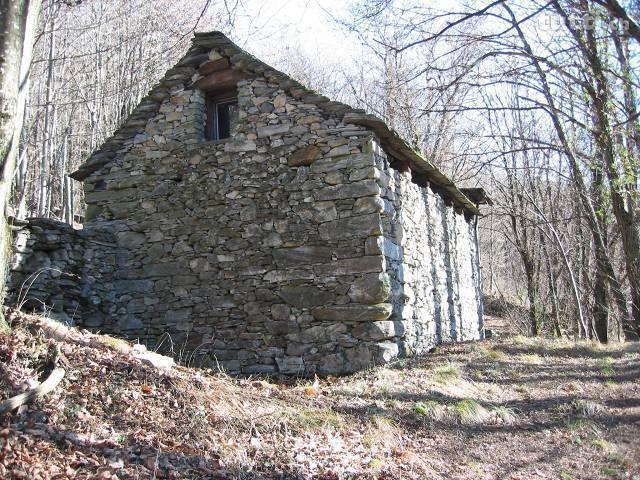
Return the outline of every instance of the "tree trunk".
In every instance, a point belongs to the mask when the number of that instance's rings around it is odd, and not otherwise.
[[[51,2],[48,14],[50,18],[50,22],[48,28],[50,29],[47,68],[47,75],[44,126],[44,152],[41,159],[40,186],[38,204],[38,214],[42,217],[50,217],[51,184],[50,171],[53,157],[54,145],[55,111],[53,100],[54,86],[54,65],[56,32],[55,15],[55,4]]]
[[[603,196],[604,186],[603,177],[603,173],[599,165],[594,165],[592,169],[592,183],[591,187],[593,207],[596,209],[597,215],[595,228],[591,228],[593,239],[595,258],[594,302],[593,319],[594,330],[598,341],[604,343],[608,343],[609,313],[609,300],[607,284],[607,251],[605,250],[607,242],[607,228],[603,218],[604,212],[606,207]]]
[[[637,184],[637,174],[634,169],[625,169],[627,173],[627,178],[622,178],[620,172],[620,166],[616,156],[614,141],[609,116],[610,89],[600,57],[596,38],[593,29],[585,29],[585,36],[584,41],[576,32],[572,30],[593,75],[596,87],[593,95],[591,104],[595,121],[595,127],[594,137],[597,148],[603,158],[606,172],[611,188],[611,202],[616,222],[621,234],[626,267],[632,302],[632,315],[633,323],[629,332],[624,331],[629,340],[638,340],[640,333],[640,222],[635,217],[636,202],[634,196]],[[583,0],[580,5],[583,13],[590,14],[589,5]]]
[[[40,0],[0,0],[0,159],[2,170],[0,181],[0,304],[3,303],[7,271],[11,248],[10,230],[7,220],[10,193],[16,167],[19,140],[23,121],[25,92],[31,61],[31,54],[36,23],[40,8]],[[6,325],[0,309],[0,323]]]
[[[527,287],[527,296],[529,304],[528,317],[529,334],[536,337],[539,333],[538,329],[536,307],[536,287],[534,277],[534,263],[527,249],[527,237],[526,228],[519,229],[518,225],[518,221],[515,215],[510,215],[511,224],[515,245],[522,261]]]

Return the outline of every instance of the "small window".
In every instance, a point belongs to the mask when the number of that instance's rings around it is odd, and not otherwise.
[[[236,123],[238,118],[238,104],[236,96],[227,95],[223,96],[219,95],[214,96],[209,95],[206,102],[207,108],[205,135],[206,140],[219,140],[229,138],[232,130]]]

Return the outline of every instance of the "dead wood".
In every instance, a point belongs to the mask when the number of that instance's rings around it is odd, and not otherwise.
[[[10,398],[0,403],[0,415],[10,412],[19,407],[37,398],[40,398],[53,390],[60,382],[66,373],[63,368],[55,368],[44,382],[33,388],[28,391]]]

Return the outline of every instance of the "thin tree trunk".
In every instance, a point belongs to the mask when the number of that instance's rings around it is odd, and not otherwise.
[[[38,214],[42,217],[49,217],[50,213],[49,209],[50,205],[50,170],[53,154],[53,131],[55,123],[54,117],[55,113],[53,101],[54,73],[55,41],[56,29],[55,19],[54,4],[52,1],[49,8],[50,21],[48,27],[50,31],[49,36],[48,61],[47,66],[46,102],[44,124],[44,152],[41,159],[40,184],[38,203]]]
[[[517,219],[515,215],[510,215],[511,225],[515,245],[521,259],[525,275],[527,287],[527,297],[529,305],[528,314],[528,326],[530,335],[535,336],[539,335],[538,329],[536,307],[536,291],[534,279],[534,264],[527,249],[526,233],[526,229],[519,228]]]
[[[591,228],[595,255],[595,277],[593,293],[594,299],[593,319],[594,329],[598,341],[604,343],[608,343],[609,315],[609,300],[607,284],[607,259],[608,255],[605,249],[607,243],[606,234],[606,225],[603,219],[603,214],[605,207],[603,196],[604,186],[602,170],[595,164],[592,170],[592,198],[593,204],[599,214],[597,218],[597,228]],[[597,238],[600,234],[603,238]]]

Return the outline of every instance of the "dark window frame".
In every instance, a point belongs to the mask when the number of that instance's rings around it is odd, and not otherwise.
[[[231,129],[230,118],[225,119],[221,112],[220,107],[232,104],[237,104],[237,92],[233,91],[220,94],[206,94],[206,112],[205,135],[205,139],[211,141],[228,139],[231,135]],[[221,124],[221,120],[226,123]]]

